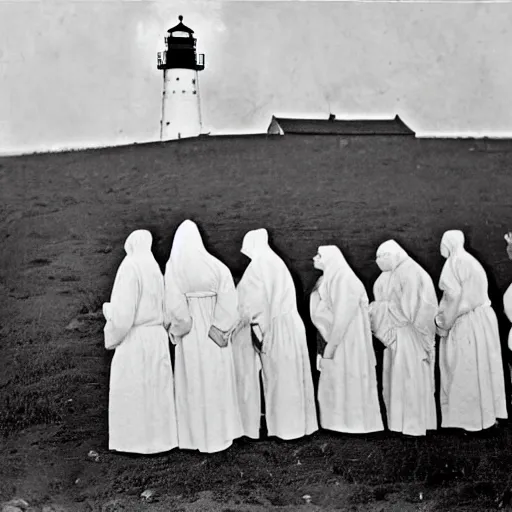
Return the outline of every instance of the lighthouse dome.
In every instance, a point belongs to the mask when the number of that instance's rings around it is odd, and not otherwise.
[[[181,14],[179,17],[179,23],[173,27],[168,30],[168,33],[173,37],[191,37],[194,32],[193,30],[186,26],[182,23],[183,17]]]

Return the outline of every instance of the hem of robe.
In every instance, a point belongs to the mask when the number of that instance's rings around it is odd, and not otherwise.
[[[256,440],[260,438],[259,432],[259,428],[258,430],[258,434],[248,433],[249,432],[244,432],[241,437],[245,436]]]
[[[233,445],[235,438],[227,441],[224,444],[213,447],[199,447],[190,445],[186,445],[180,444],[178,449],[197,451],[201,453],[216,453],[227,449]]]
[[[469,426],[463,424],[459,422],[441,421],[441,428],[450,428],[461,429],[470,432],[477,432],[483,430],[489,429],[495,425],[498,419],[508,419],[508,415],[504,417],[498,414],[493,421],[489,423],[485,423],[481,426],[477,427],[473,425]]]
[[[292,440],[301,438],[312,434],[318,431],[318,427],[314,428],[313,428],[303,431],[299,432],[301,433],[287,434],[281,433],[268,430],[268,437],[275,437],[279,438],[283,440]]]
[[[342,425],[328,425],[321,422],[321,428],[327,430],[343,433],[352,434],[364,434],[368,433],[384,431],[383,423],[382,425],[369,428],[348,428]]]
[[[424,436],[426,436],[429,431],[433,431],[437,430],[437,427],[430,427],[426,429],[421,433],[402,430],[390,427],[388,431],[396,432],[405,435],[417,437]]]
[[[151,454],[164,453],[172,450],[178,448],[178,444],[177,442],[170,445],[163,446],[150,448],[146,448],[130,446],[124,446],[109,442],[109,451],[112,451],[126,453],[131,453],[147,455]]]

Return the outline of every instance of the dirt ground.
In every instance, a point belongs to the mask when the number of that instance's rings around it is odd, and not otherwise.
[[[473,434],[440,430],[418,440],[386,432],[365,436],[350,436],[320,431],[305,439],[286,443],[275,439],[237,440],[228,451],[210,455],[181,451],[149,457],[110,453],[107,448],[108,377],[111,354],[103,349],[101,304],[108,299],[116,270],[123,257],[123,241],[133,229],[146,228],[154,234],[154,253],[163,269],[177,224],[188,217],[200,225],[208,248],[240,276],[248,262],[239,252],[245,231],[263,226],[270,230],[273,245],[289,265],[296,281],[299,307],[308,329],[312,360],[315,351],[314,332],[307,316],[308,294],[318,275],[310,262],[320,244],[337,243],[370,291],[378,270],[374,263],[375,248],[392,236],[438,280],[443,261],[439,254],[439,241],[444,229],[464,229],[470,250],[488,270],[490,293],[502,330],[504,363],[509,387],[507,337],[509,325],[502,312],[502,294],[512,279],[512,265],[507,258],[503,234],[512,228],[510,199],[512,144],[495,151],[484,151],[472,141],[440,141],[351,139],[345,147],[334,137],[286,137],[278,138],[220,138],[51,155],[36,155],[0,159],[0,435],[0,505],[18,497],[28,501],[30,511],[76,511],[323,510],[377,511],[492,510],[508,508],[511,495],[512,428],[507,420],[488,432]],[[145,503],[139,495],[145,490],[155,490],[155,500]],[[375,342],[378,359],[383,349]]]

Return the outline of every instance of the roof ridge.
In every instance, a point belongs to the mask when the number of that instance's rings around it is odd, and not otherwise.
[[[307,133],[330,134],[372,134],[415,135],[415,132],[409,128],[405,122],[397,115],[387,118],[368,118],[346,119],[336,119],[332,117],[328,119],[310,118],[299,118],[281,117],[272,115],[271,125],[277,123],[283,132],[292,133]]]

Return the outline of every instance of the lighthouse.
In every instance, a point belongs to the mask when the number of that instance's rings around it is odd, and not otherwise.
[[[157,68],[163,71],[163,89],[160,140],[165,141],[200,136],[202,125],[200,103],[198,72],[204,69],[204,54],[196,54],[196,40],[193,36],[194,31],[183,24],[183,16],[179,15],[179,24],[168,30],[168,35],[165,39],[165,51],[157,53]]]

